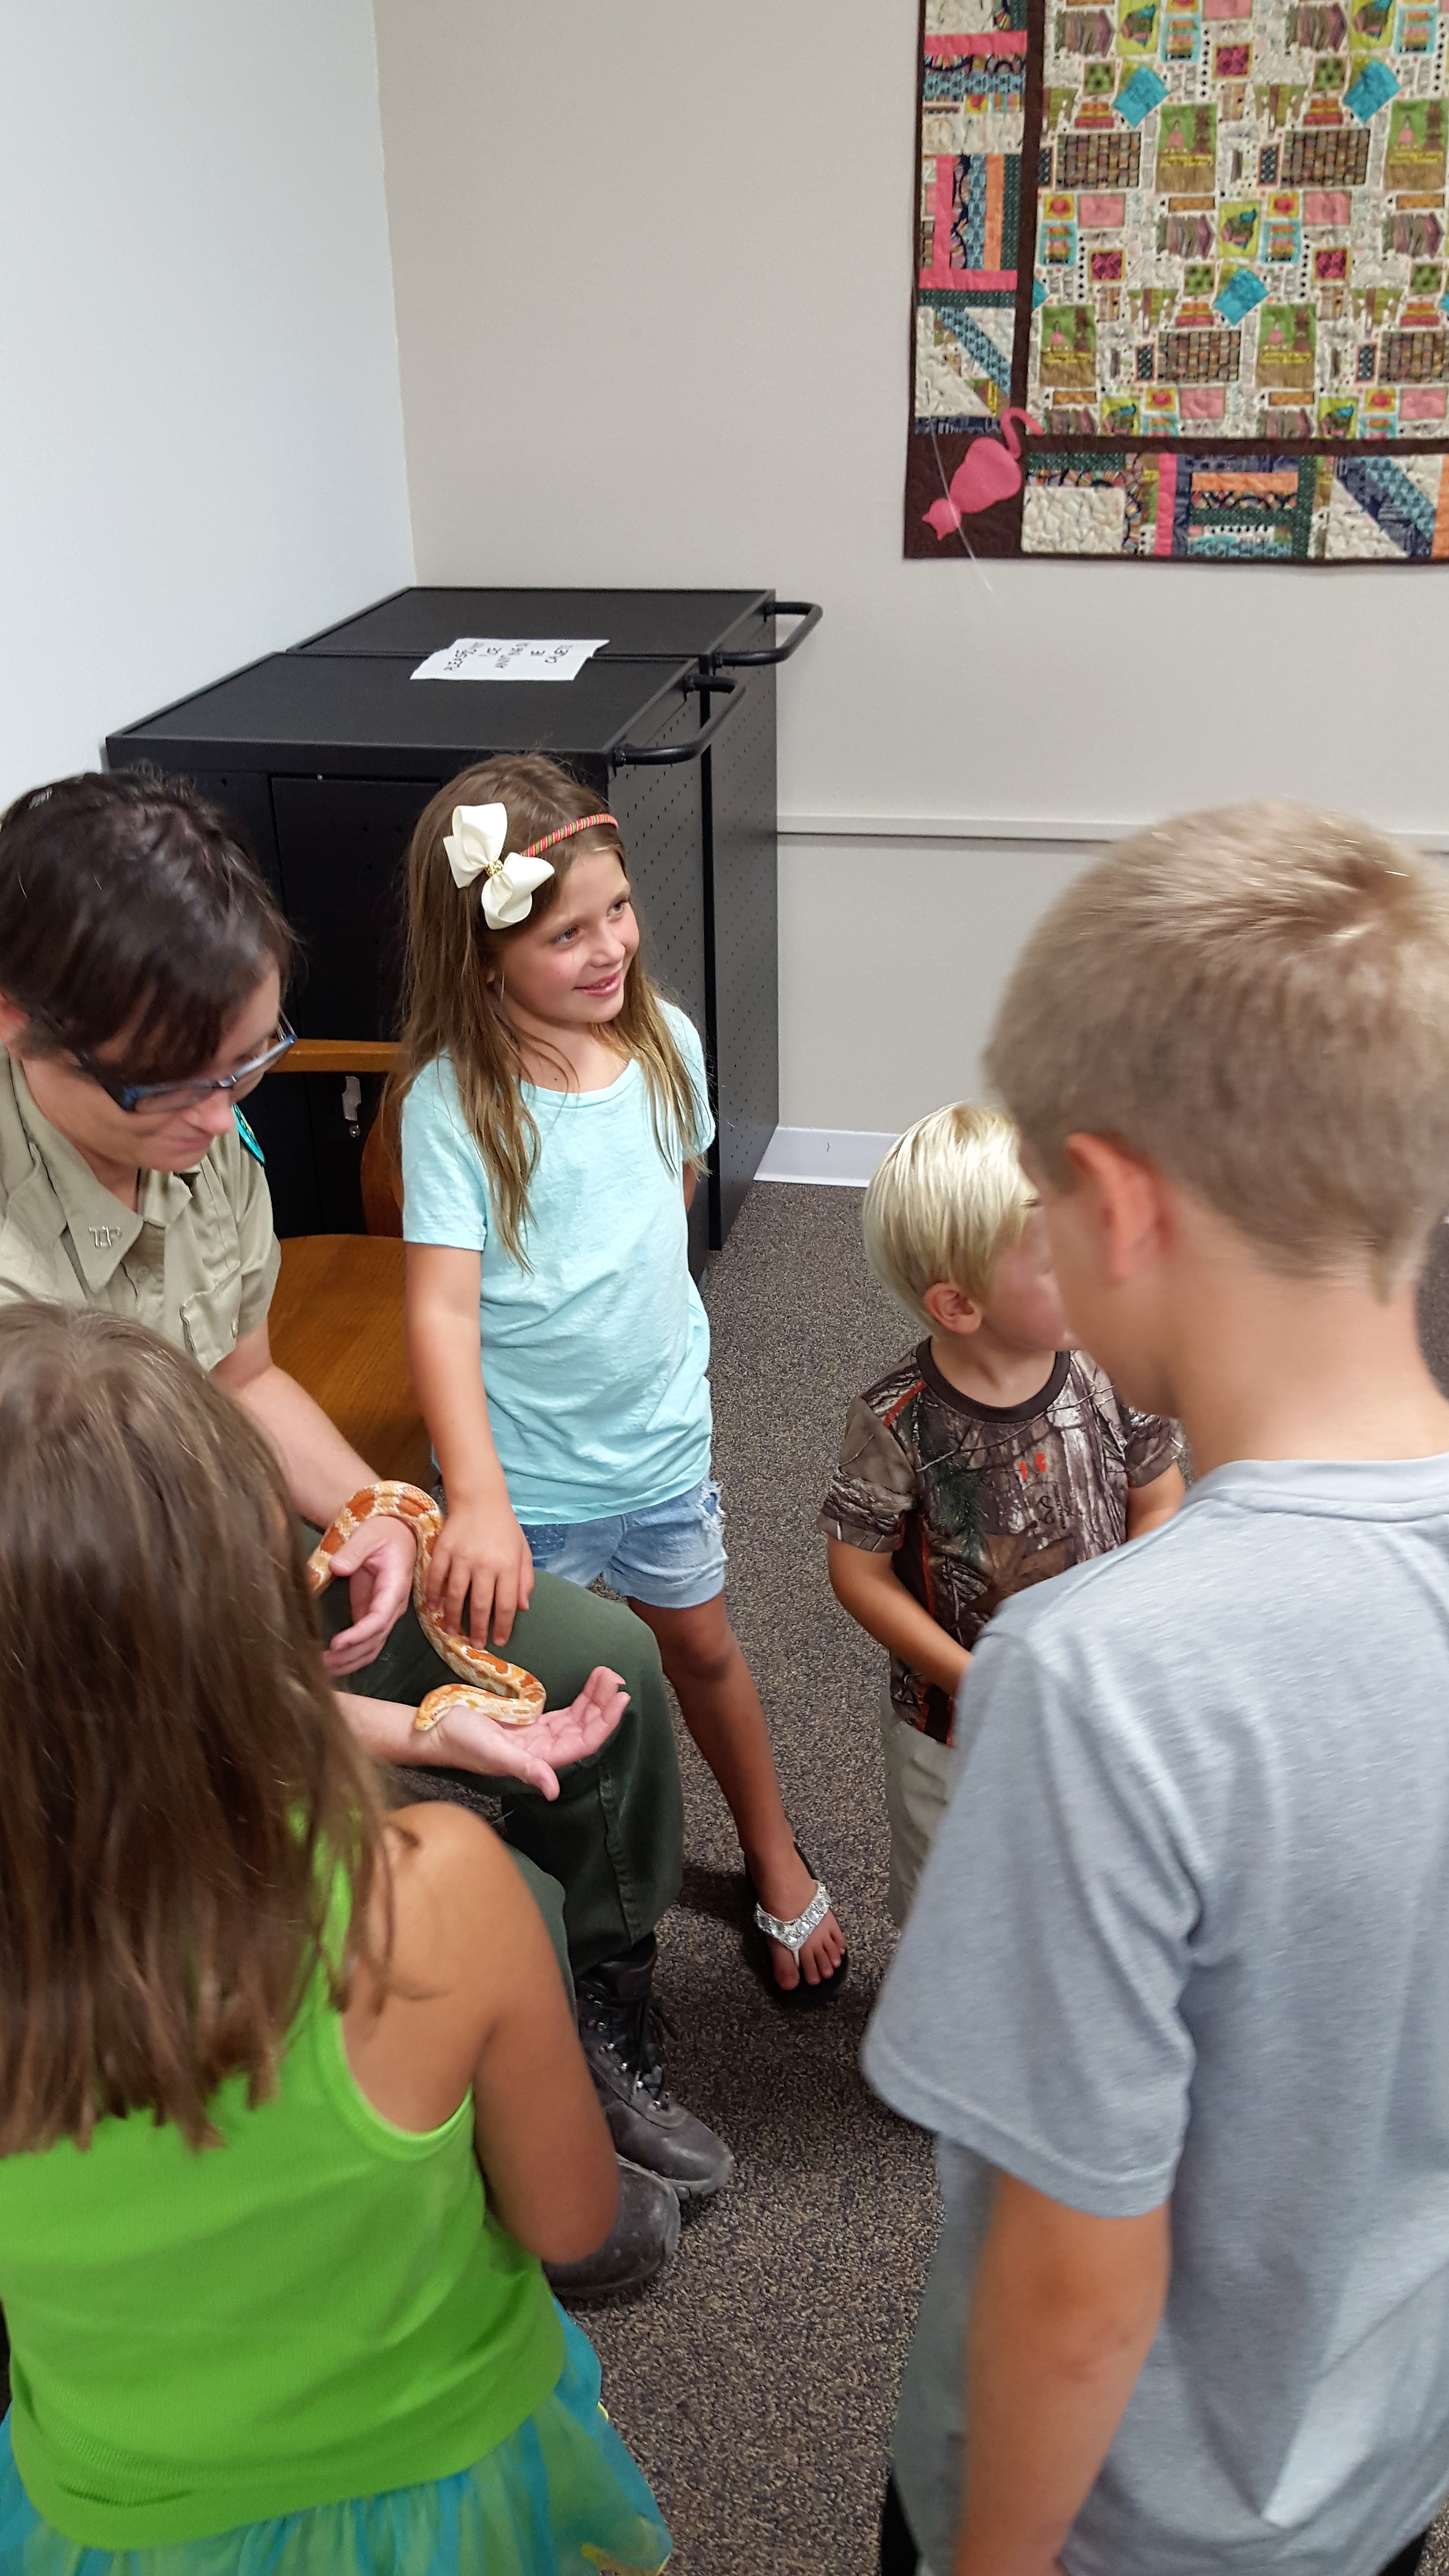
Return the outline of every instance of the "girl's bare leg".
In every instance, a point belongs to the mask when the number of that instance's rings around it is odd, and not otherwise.
[[[749,1870],[765,1910],[786,1922],[803,1912],[814,1892],[815,1880],[798,1857],[784,1809],[759,1694],[729,1622],[723,1591],[708,1603],[685,1610],[664,1610],[635,1599],[628,1605],[650,1626],[658,1642],[664,1670],[678,1698],[689,1731],[726,1797]],[[846,1943],[833,1913],[827,1913],[800,1953],[800,1973],[812,1985],[829,1975],[844,1955]],[[787,1992],[800,1981],[790,1953],[779,1944],[771,1944],[777,1984]]]

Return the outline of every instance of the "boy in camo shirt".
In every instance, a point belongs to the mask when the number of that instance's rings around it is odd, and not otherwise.
[[[883,1161],[866,1195],[863,1224],[871,1269],[927,1327],[927,1339],[851,1405],[839,1460],[817,1525],[827,1535],[830,1582],[841,1604],[892,1656],[882,1726],[891,1850],[890,1913],[902,1925],[951,1790],[954,1702],[973,1647],[992,1613],[1012,1594],[1114,1548],[1171,1517],[1183,1495],[1175,1425],[1128,1408],[1090,1357],[1069,1348],[1042,1217],[1018,1162],[1016,1130],[1001,1112],[962,1104],[937,1111],[906,1132]]]

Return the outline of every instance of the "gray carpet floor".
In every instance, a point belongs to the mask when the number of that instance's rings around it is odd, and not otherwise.
[[[875,2101],[858,2072],[859,2039],[893,1946],[885,1905],[886,1843],[875,1711],[881,1658],[833,1602],[813,1522],[849,1399],[913,1342],[912,1323],[864,1271],[856,1191],[757,1185],[705,1284],[714,1340],[716,1456],[728,1513],[731,1611],[770,1717],[786,1799],[805,1849],[830,1886],[851,1944],[852,1983],[838,2007],[800,2023],[769,2007],[742,1956],[739,1864],[726,1807],[681,1728],[687,1852],[683,1902],[662,1927],[659,1993],[678,2029],[668,2057],[674,2090],[733,2143],[740,2169],[732,2190],[689,2218],[677,2261],[640,2299],[583,2317],[603,2360],[606,2404],[651,2477],[675,2538],[677,2576],[872,2576],[894,2393],[938,2219],[928,2142]],[[1420,1311],[1430,1361],[1449,1392],[1449,1232],[1426,1280]],[[1424,2559],[1424,2576],[1449,2576],[1449,2516]]]
[[[727,1807],[680,1726],[687,1815],[684,1900],[661,1928],[658,1993],[677,2030],[667,2056],[673,2090],[731,2142],[739,2164],[732,2189],[690,2217],[675,2264],[640,2300],[582,2317],[603,2358],[606,2404],[651,2477],[674,2535],[678,2576],[861,2576],[872,2570],[894,2392],[938,2218],[928,2140],[874,2100],[858,2071],[859,2042],[894,1941],[885,1909],[886,1841],[876,1715],[882,1657],[834,1603],[813,1521],[836,1455],[846,1402],[914,1339],[909,1320],[864,1272],[856,1191],[757,1185],[705,1284],[714,1343],[715,1458],[726,1502],[730,1612],[770,1717],[786,1804],[811,1864],[826,1879],[851,1946],[851,1980],[838,2005],[798,2019],[771,2006],[745,1959],[739,1855]]]

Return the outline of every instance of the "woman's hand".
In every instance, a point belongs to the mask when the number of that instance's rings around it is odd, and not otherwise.
[[[521,1782],[540,1791],[550,1802],[560,1794],[556,1770],[588,1757],[615,1731],[629,1703],[622,1677],[603,1667],[595,1669],[575,1701],[568,1708],[547,1712],[524,1728],[503,1724],[466,1705],[450,1709],[425,1738],[428,1762]]]
[[[499,1651],[507,1644],[517,1612],[528,1607],[534,1581],[532,1560],[526,1537],[503,1492],[495,1499],[462,1502],[450,1508],[432,1554],[427,1587],[428,1604],[444,1625],[462,1631],[465,1600],[469,1602],[467,1632],[477,1645],[487,1648],[490,1642]]]
[[[334,1580],[350,1578],[349,1595],[354,1624],[339,1632],[325,1649],[324,1664],[333,1681],[371,1665],[410,1597],[416,1564],[416,1543],[410,1527],[395,1518],[376,1516],[364,1521],[331,1561]]]

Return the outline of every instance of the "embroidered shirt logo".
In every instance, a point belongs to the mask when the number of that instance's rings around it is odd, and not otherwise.
[[[93,1241],[97,1248],[109,1248],[113,1241],[120,1239],[122,1229],[102,1225],[89,1227]]]

